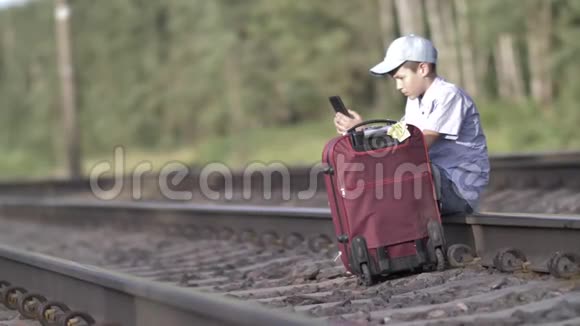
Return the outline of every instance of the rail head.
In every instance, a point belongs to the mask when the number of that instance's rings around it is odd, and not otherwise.
[[[571,229],[580,230],[580,215],[554,214],[537,214],[502,212],[480,212],[466,216],[450,216],[443,218],[445,224],[462,224],[473,225],[507,227],[534,228],[567,229]]]
[[[176,286],[159,283],[89,265],[85,265],[62,259],[0,245],[0,279],[38,293],[49,293],[51,300],[72,304],[71,308],[85,311],[104,321],[118,323],[122,325],[158,325],[159,319],[165,317],[171,325],[189,325],[199,323],[218,325],[312,325],[314,321],[304,316],[273,311],[255,304],[240,301]]]
[[[101,209],[122,211],[126,210],[172,212],[191,213],[192,218],[203,215],[248,217],[265,217],[273,219],[280,218],[294,218],[303,220],[330,221],[331,217],[329,208],[260,206],[254,205],[210,205],[204,204],[157,202],[152,201],[142,202],[116,201],[88,200],[81,200],[61,198],[39,198],[33,199],[26,197],[13,197],[9,198],[0,198],[0,207],[11,208],[48,208],[97,210]],[[574,229],[580,229],[580,215],[560,214],[535,214],[511,212],[478,212],[473,214],[464,216],[444,216],[442,219],[445,224],[455,224],[514,227]]]
[[[32,199],[28,197],[0,197],[0,206],[13,207],[21,206],[32,207],[60,208],[111,209],[153,210],[170,211],[190,212],[198,214],[204,214],[221,215],[234,213],[239,216],[268,216],[273,218],[280,217],[298,217],[308,219],[326,219],[330,217],[328,208],[294,207],[263,206],[253,205],[215,205],[188,203],[181,203],[158,201],[139,201],[141,202],[75,199],[59,198],[36,198]]]

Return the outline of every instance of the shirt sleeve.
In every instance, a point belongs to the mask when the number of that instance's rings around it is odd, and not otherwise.
[[[442,134],[446,139],[453,140],[457,140],[459,133],[465,114],[464,106],[465,104],[465,100],[461,94],[457,92],[450,93],[440,99],[434,103],[432,110],[425,122],[423,130],[431,130]]]

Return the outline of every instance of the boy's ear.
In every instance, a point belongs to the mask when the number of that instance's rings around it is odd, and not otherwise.
[[[426,77],[430,72],[430,68],[428,64],[424,62],[423,62],[419,64],[418,69],[419,74],[423,77]]]

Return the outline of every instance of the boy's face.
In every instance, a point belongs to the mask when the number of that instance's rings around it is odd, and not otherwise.
[[[397,69],[397,70],[392,76],[396,83],[397,90],[407,97],[411,99],[415,99],[420,96],[424,94],[428,87],[426,77],[429,71],[427,65],[422,63],[417,67],[416,72],[404,65]]]

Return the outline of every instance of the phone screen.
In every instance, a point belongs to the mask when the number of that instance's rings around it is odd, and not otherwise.
[[[348,117],[353,118],[351,114],[348,112],[341,99],[340,96],[333,96],[329,97],[329,100],[335,111],[335,112],[339,112]]]

